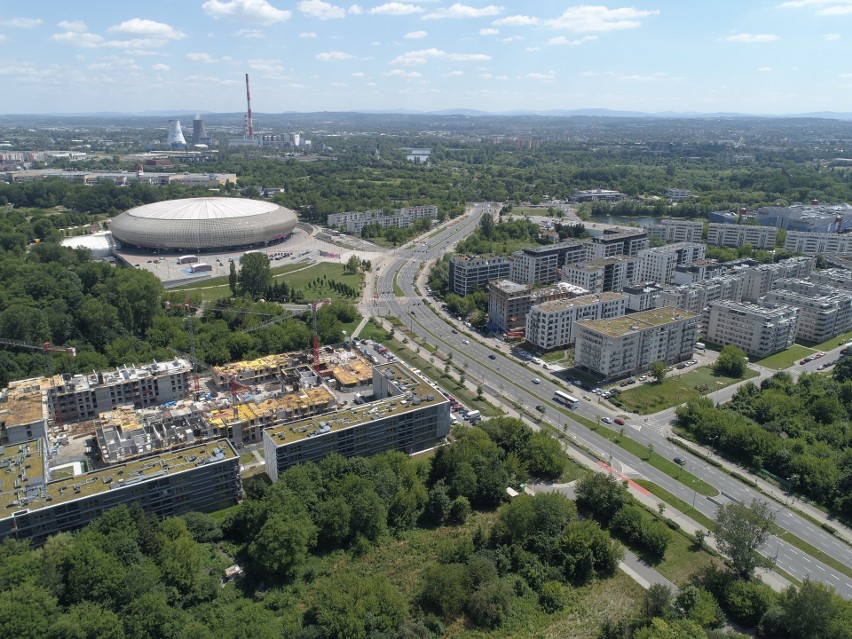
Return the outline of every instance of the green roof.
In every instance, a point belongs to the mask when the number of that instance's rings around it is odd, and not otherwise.
[[[617,337],[625,335],[631,332],[658,327],[678,321],[687,319],[698,318],[697,314],[688,312],[672,306],[652,309],[610,319],[578,321],[576,325],[599,332],[611,337]]]

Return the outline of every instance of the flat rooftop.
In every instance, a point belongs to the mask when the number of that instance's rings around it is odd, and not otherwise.
[[[507,294],[515,294],[529,291],[531,287],[525,284],[522,284],[506,279],[491,281],[489,285],[500,291]]]
[[[334,412],[290,422],[284,425],[271,427],[264,430],[277,446],[288,444],[318,435],[342,430],[378,419],[406,413],[427,406],[438,405],[449,402],[440,392],[431,386],[422,378],[398,363],[377,366],[376,370],[385,375],[392,375],[396,386],[401,390],[401,394]]]
[[[0,486],[2,490],[2,503],[6,505],[17,500],[19,496],[25,496],[38,490],[38,486],[43,486],[45,481],[44,450],[45,443],[41,440],[35,440],[15,445],[0,446]],[[10,509],[6,509],[6,513],[11,514]]]
[[[4,400],[0,402],[0,421],[5,422],[7,428],[34,423],[46,417],[46,408],[43,394],[40,390],[16,391],[4,393]]]
[[[28,490],[13,490],[11,495],[6,495],[6,483],[4,478],[4,494],[9,504],[17,501],[19,507],[32,510],[67,502],[115,489],[141,483],[150,479],[177,474],[208,464],[236,458],[236,452],[226,439],[137,459],[80,475],[61,479],[44,484],[43,475],[39,485],[35,476],[37,454],[33,453],[26,461],[34,466],[27,471],[30,486]],[[35,450],[39,442],[29,442],[12,448],[18,449],[29,445],[30,452]],[[6,509],[6,516],[12,515],[12,509]]]
[[[615,301],[626,298],[622,293],[610,292],[604,292],[599,294],[582,295],[578,297],[555,300],[544,302],[536,306],[542,312],[555,312],[565,310],[571,308],[587,306],[603,302]]]
[[[691,313],[672,306],[661,307],[615,318],[589,321],[585,320],[576,322],[577,324],[612,337],[619,337],[635,331],[662,326],[678,320],[697,318],[698,314]]]
[[[74,384],[77,391],[112,385],[166,375],[173,375],[190,372],[192,368],[191,362],[180,357],[166,362],[159,362],[155,361],[146,365],[126,365],[118,367],[115,370],[84,375],[80,374],[63,378],[54,375],[54,380],[59,379],[58,385]]]

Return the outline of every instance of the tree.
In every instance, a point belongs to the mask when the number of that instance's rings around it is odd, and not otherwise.
[[[649,373],[654,379],[656,383],[662,382],[665,377],[667,373],[667,364],[663,361],[656,361],[651,363],[649,367]]]
[[[714,371],[718,374],[734,378],[738,378],[742,377],[747,369],[747,359],[743,350],[731,344],[729,344],[723,347],[714,366]]]
[[[265,253],[257,252],[244,254],[240,260],[239,287],[240,291],[249,295],[252,299],[256,300],[265,295],[272,281],[269,258]]]
[[[540,431],[531,435],[525,447],[521,453],[521,458],[525,463],[532,476],[548,479],[557,479],[563,472],[565,468],[565,456],[558,441],[546,432]]]
[[[235,262],[231,260],[229,268],[229,286],[233,297],[237,295],[237,285],[238,281]]]
[[[842,601],[829,586],[812,580],[807,577],[800,588],[792,586],[786,590],[780,604],[783,610],[782,625],[790,639],[819,639],[833,637],[850,637],[849,615],[852,611],[847,603]],[[844,605],[847,609],[845,619],[843,612]],[[839,632],[845,626],[845,635]]]
[[[835,366],[832,374],[834,379],[841,382],[852,380],[852,356],[842,357]]]
[[[771,568],[775,561],[757,554],[769,537],[775,517],[771,512],[768,503],[755,499],[750,506],[734,503],[721,506],[717,512],[715,534],[719,550],[730,558],[736,574],[745,580],[750,579],[757,567]]]
[[[247,549],[259,572],[269,578],[281,580],[292,579],[307,556],[309,548],[313,545],[316,534],[316,528],[308,518],[298,518],[277,513],[269,517]]]
[[[357,255],[353,253],[347,261],[344,266],[344,272],[348,272],[353,274],[357,274],[361,266],[361,262]]]

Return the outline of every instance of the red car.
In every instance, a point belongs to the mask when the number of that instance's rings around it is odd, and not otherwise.
[[[625,425],[625,420],[619,417],[618,417],[614,419],[614,422],[619,425]]]

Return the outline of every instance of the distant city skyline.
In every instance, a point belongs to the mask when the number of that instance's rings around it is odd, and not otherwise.
[[[335,111],[472,109],[487,112],[605,109],[630,111],[765,114],[852,112],[852,0],[643,0],[585,4],[547,0],[534,1],[375,0],[352,3],[317,0],[152,0],[145,2],[85,2],[0,0],[0,112],[10,114],[175,111],[241,112],[245,110],[244,73],[251,74],[253,111],[265,113]]]

